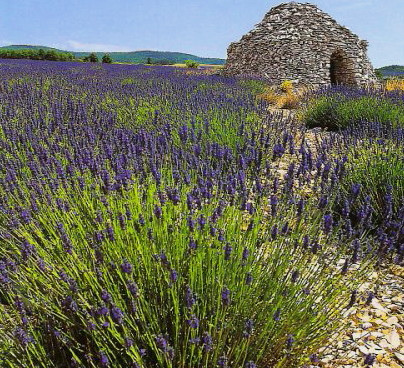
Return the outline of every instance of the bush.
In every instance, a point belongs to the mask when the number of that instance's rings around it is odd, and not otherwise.
[[[185,64],[187,68],[198,68],[198,66],[201,65],[197,62],[192,60],[185,60]]]
[[[390,79],[386,81],[386,89],[389,91],[399,90],[404,91],[404,79],[394,78],[395,79]]]
[[[98,62],[98,55],[97,57],[96,53],[90,53],[89,55],[83,58],[83,61],[88,62]]]
[[[400,211],[404,205],[404,147],[398,143],[382,139],[363,141],[357,147],[351,148],[348,157],[348,164],[346,174],[342,182],[343,187],[346,193],[350,191],[356,185],[360,185],[359,194],[355,206],[358,210],[364,204],[371,205],[373,214],[372,216],[376,226],[385,221],[400,220]]]
[[[311,100],[303,114],[303,119],[309,128],[316,127],[328,128],[330,130],[336,130],[345,128],[349,126],[367,121],[377,121],[383,123],[390,123],[395,127],[404,127],[404,104],[399,104],[382,97],[364,96],[356,98],[350,98],[337,94],[335,95],[318,97]]]
[[[105,63],[112,63],[112,59],[109,54],[104,54],[102,58],[102,62]]]
[[[293,90],[293,86],[292,82],[287,80],[287,81],[282,82],[278,88],[274,87],[265,87],[264,92],[258,95],[258,97],[266,101],[270,104],[278,108],[283,109],[295,109],[299,106],[301,98],[301,93],[295,92]]]

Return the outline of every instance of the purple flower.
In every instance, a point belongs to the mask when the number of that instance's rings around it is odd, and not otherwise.
[[[357,239],[355,239],[352,246],[353,246],[353,252],[352,263],[358,263],[359,259],[360,243],[361,242]]]
[[[130,337],[125,337],[124,342],[126,348],[128,349],[134,345],[134,343],[133,339],[129,338]]]
[[[155,216],[159,219],[162,217],[162,210],[160,206],[156,205],[155,206],[153,212]]]
[[[372,354],[368,354],[365,356],[364,363],[365,365],[372,366],[374,364],[376,356]]]
[[[324,231],[327,235],[331,230],[333,225],[333,219],[331,214],[325,214],[323,220],[324,227]]]
[[[272,195],[270,198],[271,211],[271,215],[274,216],[276,216],[277,211],[278,199],[276,195]]]
[[[25,348],[29,345],[27,344],[34,342],[33,338],[27,334],[25,330],[23,328],[19,327],[18,326],[14,332],[14,335],[21,345]]]
[[[253,278],[251,272],[248,272],[246,275],[245,281],[246,285],[251,285],[253,280]]]
[[[347,260],[346,258],[343,266],[341,270],[341,274],[344,275],[347,273],[349,266],[349,262],[348,257]]]
[[[281,311],[279,307],[277,310],[276,308],[275,314],[274,312],[273,318],[275,321],[279,321],[280,319],[280,317]]]
[[[101,352],[99,358],[101,367],[105,367],[109,366],[109,360],[107,356],[107,355],[104,354],[106,353]]]
[[[230,299],[230,290],[227,288],[223,288],[221,294],[222,303],[226,306],[230,305],[231,300]]]
[[[110,226],[108,226],[106,230],[108,238],[110,241],[114,241],[115,240],[114,231],[112,227]]]
[[[122,324],[123,323],[123,319],[124,315],[121,309],[115,306],[111,308],[111,316],[114,322],[118,324]]]
[[[222,356],[220,357],[219,358],[217,364],[220,368],[228,368],[228,358],[226,356]]]
[[[172,269],[171,271],[170,269],[170,279],[172,283],[176,282],[178,279],[178,274],[176,270]]]
[[[365,303],[366,305],[370,305],[371,304],[374,297],[374,293],[371,291],[369,291],[368,296]]]
[[[245,323],[245,330],[243,331],[243,335],[245,338],[249,338],[252,334],[254,329],[254,321],[252,319],[248,319]]]
[[[110,294],[104,289],[101,292],[101,298],[104,302],[108,303],[112,301],[112,298]]]
[[[322,196],[319,201],[318,207],[319,209],[323,209],[327,206],[328,202],[328,200],[327,196]]]
[[[201,340],[203,346],[203,350],[206,352],[212,350],[213,348],[213,342],[212,338],[208,332],[204,332],[204,333]]]
[[[257,368],[256,364],[252,361],[247,361],[244,367],[245,368]]]
[[[311,363],[318,363],[320,361],[317,355],[315,354],[311,354],[309,358],[310,358]]]
[[[166,339],[161,335],[160,335],[156,337],[155,340],[157,346],[161,351],[166,352],[168,351],[168,343]]]
[[[226,261],[230,260],[231,254],[233,249],[228,242],[224,248],[224,253],[225,257],[224,257]]]
[[[273,160],[275,160],[277,158],[281,158],[285,152],[285,148],[284,147],[281,143],[277,143],[273,148]]]
[[[249,249],[245,247],[242,254],[242,260],[247,260],[248,257],[250,253]]]
[[[271,230],[271,234],[272,240],[276,240],[278,232],[278,228],[277,224],[274,224]]]
[[[193,250],[197,249],[197,244],[195,240],[191,238],[188,245],[189,249]]]
[[[132,272],[133,268],[132,264],[130,263],[126,260],[121,264],[121,270],[125,273],[130,274]]]
[[[199,319],[194,315],[192,315],[187,321],[187,322],[190,327],[195,329],[198,328],[199,324]]]
[[[190,309],[192,308],[196,301],[193,293],[190,287],[188,286],[186,286],[185,299],[187,308]]]
[[[87,329],[90,331],[96,330],[96,325],[94,323],[90,322],[87,324]]]
[[[77,303],[75,302],[71,296],[68,296],[64,299],[63,299],[61,303],[63,308],[64,307],[67,311],[68,310],[72,312],[76,312],[78,309]]]
[[[129,291],[132,295],[132,296],[137,297],[138,297],[138,288],[136,283],[132,281],[131,281],[127,283],[127,287]]]
[[[294,339],[292,335],[290,334],[289,334],[286,341],[286,347],[289,351],[291,349],[294,342]]]
[[[21,254],[24,261],[25,261],[32,255],[36,253],[36,250],[34,246],[28,242],[29,241],[24,240],[21,246]]]

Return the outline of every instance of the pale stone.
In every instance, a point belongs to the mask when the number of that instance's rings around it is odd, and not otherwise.
[[[397,317],[395,316],[388,318],[386,322],[390,325],[393,325],[398,324],[399,321]]]
[[[394,349],[398,348],[400,345],[400,337],[396,330],[393,330],[387,338],[390,343]]]
[[[374,298],[371,303],[372,307],[383,312],[387,313],[389,311],[384,307],[382,306],[376,298]]]

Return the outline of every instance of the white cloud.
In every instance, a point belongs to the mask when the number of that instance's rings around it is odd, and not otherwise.
[[[69,51],[78,51],[101,52],[116,52],[121,51],[123,52],[132,51],[130,48],[122,46],[116,45],[103,44],[93,43],[85,43],[73,40],[68,40],[70,41],[67,41]]]

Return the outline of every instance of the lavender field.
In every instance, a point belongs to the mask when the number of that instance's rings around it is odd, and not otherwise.
[[[318,360],[317,352],[332,333],[344,328],[342,314],[359,303],[370,303],[375,290],[357,291],[373,270],[388,264],[402,264],[404,255],[404,232],[403,93],[359,90],[339,87],[320,91],[308,118],[310,128],[331,114],[333,132],[316,136],[299,120],[269,111],[267,102],[257,98],[255,88],[263,81],[224,77],[180,68],[9,60],[0,60],[0,367],[24,367],[241,368],[300,367]],[[396,113],[395,119],[366,117],[345,112],[350,101],[375,101]],[[339,126],[339,116],[344,116],[344,126]],[[343,100],[344,108],[336,109]]]

